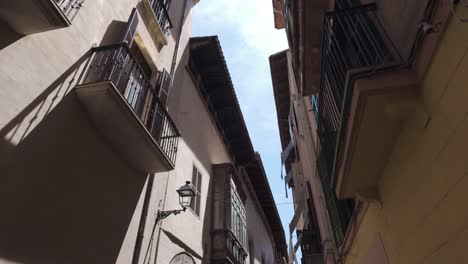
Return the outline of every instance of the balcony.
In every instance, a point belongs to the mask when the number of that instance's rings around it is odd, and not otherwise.
[[[351,221],[354,208],[354,202],[351,200],[342,200],[338,199],[336,193],[332,187],[329,173],[328,168],[322,152],[318,157],[317,166],[318,174],[320,178],[325,201],[328,213],[329,218],[331,223],[335,242],[337,246],[341,246],[344,241],[347,231],[349,225]]]
[[[85,107],[95,126],[103,137],[111,144],[112,148],[122,156],[135,170],[149,173],[153,173],[171,170],[174,166],[177,152],[179,133],[174,123],[158,97],[157,93],[142,69],[137,63],[128,47],[125,43],[93,48],[88,67],[84,72],[81,80],[75,91],[79,99]]]
[[[218,230],[214,231],[213,236],[216,242],[220,242],[215,244],[212,261],[215,264],[227,263],[240,264],[245,264],[248,255],[246,251],[239,240],[237,239],[232,231],[228,229],[223,230]]]
[[[301,264],[320,264],[324,263],[323,258],[324,258],[323,253],[322,241],[320,236],[320,232],[318,228],[319,227],[315,227],[310,229],[303,229],[297,231],[298,241],[300,244],[302,255]]]
[[[168,6],[169,1],[157,0],[144,0],[141,2],[143,9],[142,15],[143,13],[148,22],[147,26],[150,30],[149,31],[152,38],[156,45],[160,47],[167,45],[166,37],[170,32],[172,25],[168,11]]]
[[[0,6],[0,19],[15,31],[20,34],[25,35],[66,27],[70,26],[73,19],[76,15],[79,9],[83,6],[84,0],[17,0],[13,1],[1,1]]]
[[[234,262],[234,263],[243,264],[247,263],[246,262],[247,253],[240,242],[230,230],[226,230],[226,246],[228,254],[228,258],[235,261]]]
[[[324,17],[322,37],[321,69],[320,88],[318,103],[318,132],[326,173],[331,176],[330,184],[335,187],[339,198],[371,197],[377,199],[376,188],[380,172],[384,165],[398,131],[400,120],[391,117],[388,113],[393,111],[393,102],[401,102],[402,98],[407,97],[408,88],[396,79],[404,79],[404,76],[374,78],[373,74],[382,69],[389,69],[401,63],[400,56],[374,12],[377,6],[370,4],[326,13]]]

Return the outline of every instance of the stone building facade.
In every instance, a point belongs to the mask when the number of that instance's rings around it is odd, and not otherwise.
[[[461,201],[466,200],[466,163],[462,157],[466,156],[466,106],[462,102],[466,91],[460,88],[466,83],[466,21],[467,9],[465,1],[424,0],[420,1],[379,0],[374,2],[341,0],[329,1],[286,1],[274,0],[275,28],[286,28],[289,50],[272,55],[270,61],[285,164],[288,172],[287,181],[294,193],[296,217],[291,221],[291,233],[298,230],[299,242],[290,252],[302,248],[303,263],[463,263],[468,261],[460,249],[466,243],[468,219]]]
[[[198,0],[144,0],[140,1],[116,0],[111,1],[57,0],[36,1],[22,0],[0,2],[0,95],[0,177],[2,181],[0,188],[0,263],[282,263],[286,256],[283,232],[260,157],[253,149],[222,54],[217,37],[190,39],[192,15]],[[157,211],[181,210],[176,190],[189,180],[197,195],[188,209],[165,219],[157,219]],[[224,207],[217,208],[219,198]],[[217,185],[225,188],[220,194]],[[214,228],[220,220],[224,225]]]

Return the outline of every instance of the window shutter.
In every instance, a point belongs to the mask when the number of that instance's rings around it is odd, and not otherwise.
[[[201,175],[199,171],[197,171],[197,180],[196,187],[198,192],[197,199],[197,203],[196,210],[195,210],[197,215],[200,215],[200,205],[201,201],[200,197],[201,191]]]
[[[110,73],[109,79],[113,81],[119,91],[123,92],[127,89],[128,83],[130,79],[131,69],[133,68],[133,64],[130,59],[129,54],[126,48],[121,47],[115,53],[112,60],[109,60],[111,64],[107,69]],[[121,40],[118,41],[127,43],[130,48],[132,45],[138,23],[138,16],[135,7],[131,13],[128,20],[124,33]]]
[[[169,88],[171,82],[171,78],[167,71],[163,70],[163,71],[158,72],[156,87],[156,97],[160,100],[153,99],[150,105],[151,110],[150,111],[151,113],[147,121],[147,122],[154,137],[158,140],[162,137],[163,129],[164,126],[167,121],[162,109],[166,109]],[[193,185],[196,182],[192,179]]]
[[[192,186],[196,188],[197,174],[197,170],[195,166],[196,165],[193,165],[192,172],[192,183],[191,181]],[[193,211],[196,211],[196,204],[198,199],[198,195],[192,199],[192,202],[190,206]]]
[[[192,177],[192,181],[191,183],[193,187],[196,191],[196,197],[194,197],[191,206],[190,206],[193,211],[198,215],[200,215],[201,194],[201,181],[202,176],[195,165],[193,165]]]
[[[197,179],[197,183],[196,187],[197,185],[197,189],[200,193],[201,191],[201,179],[202,181],[201,177],[201,174],[198,170],[197,177],[198,175]]]
[[[96,75],[106,76],[108,79],[113,81],[119,91],[124,92],[126,88],[129,76],[130,69],[131,65],[129,62],[128,53],[126,49],[122,47],[113,49],[112,54],[107,53],[101,53],[108,56],[107,60],[103,59],[102,56],[97,56],[93,59],[99,64],[101,60],[108,65],[102,67],[104,70],[101,72],[90,74],[86,77],[86,82],[89,82],[98,77]],[[130,46],[132,45],[133,39],[136,33],[136,29],[138,24],[138,17],[137,12],[135,7],[131,13],[127,22],[127,24],[122,36],[116,39],[119,42],[126,42]]]
[[[164,70],[160,72],[159,71],[156,90],[159,98],[163,106],[166,106],[169,93],[169,91],[171,83],[171,77],[169,73],[165,70]]]
[[[139,21],[137,13],[136,8],[134,8],[131,13],[127,23],[127,27],[124,33],[122,41],[127,43],[130,47],[132,45],[133,41]]]
[[[197,178],[197,170],[195,166],[196,165],[193,165],[192,180],[192,185],[195,186],[196,186]]]

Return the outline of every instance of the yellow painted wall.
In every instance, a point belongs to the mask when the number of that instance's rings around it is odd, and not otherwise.
[[[431,264],[446,263],[468,263],[468,87],[468,23],[461,22],[459,18],[468,18],[468,8],[459,7],[455,16],[451,18],[421,87],[422,100],[431,119],[427,127],[417,126],[423,117],[415,114],[409,118],[403,128],[378,185],[383,204],[381,208],[375,205],[370,206],[357,233],[352,247],[346,258],[346,264],[359,263],[362,256],[368,252],[369,247],[380,233],[390,263],[404,264],[425,263]]]

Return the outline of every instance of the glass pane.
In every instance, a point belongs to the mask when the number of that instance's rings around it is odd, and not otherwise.
[[[196,167],[195,166],[194,164],[193,166],[192,176],[192,180],[191,184],[194,186],[196,186],[197,175],[197,171],[198,172]]]
[[[193,198],[195,199],[192,199],[192,203],[190,204],[190,208],[195,211],[195,205],[197,201],[197,198]]]
[[[197,201],[196,204],[195,211],[198,216],[200,213],[200,194],[198,193],[196,201]]]
[[[198,192],[201,192],[201,175],[199,171],[198,174],[196,188]]]
[[[232,211],[231,216],[231,229],[234,235],[245,248],[246,245],[246,224],[245,209],[242,203],[233,183],[231,183],[231,207]]]

